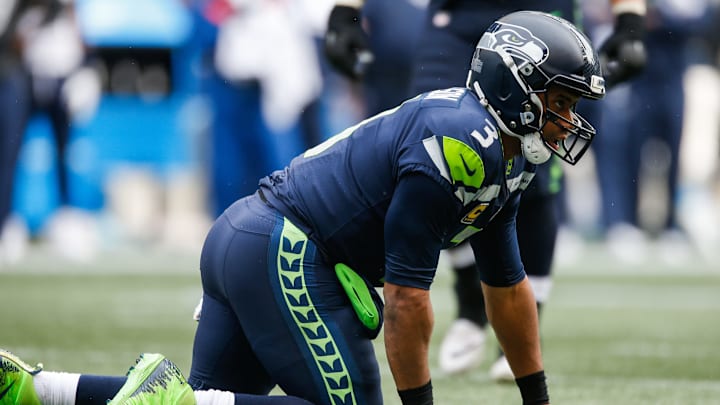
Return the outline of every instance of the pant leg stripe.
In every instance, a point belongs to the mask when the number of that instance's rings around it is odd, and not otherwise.
[[[308,241],[308,237],[285,217],[277,257],[277,266],[279,283],[285,302],[307,345],[324,382],[331,404],[356,404],[356,399],[353,392],[352,383],[347,367],[329,330],[315,308],[305,283],[303,261]]]

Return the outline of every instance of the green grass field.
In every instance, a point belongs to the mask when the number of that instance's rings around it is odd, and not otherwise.
[[[669,268],[653,263],[629,269],[610,262],[596,249],[575,266],[557,268],[554,289],[543,316],[542,335],[551,396],[554,404],[720,404],[720,269],[716,264],[696,263],[680,268]],[[83,265],[66,263],[39,249],[20,265],[0,268],[0,296],[4,299],[0,311],[0,346],[14,352],[28,362],[43,362],[46,369],[99,374],[124,374],[140,352],[163,352],[185,371],[189,370],[194,324],[191,315],[200,293],[196,254],[126,251],[105,254],[101,260]],[[496,345],[491,338],[486,362],[476,371],[460,376],[446,376],[433,367],[436,404],[520,404],[519,395],[514,385],[499,385],[490,381],[487,373]],[[431,361],[434,366],[440,338],[452,319],[455,310],[450,287],[452,278],[448,269],[441,269],[432,291],[436,318]],[[379,338],[377,346],[387,404],[399,404]]]

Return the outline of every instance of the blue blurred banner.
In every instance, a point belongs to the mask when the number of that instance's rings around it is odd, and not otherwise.
[[[191,150],[192,127],[190,117],[201,119],[191,106],[196,95],[195,75],[191,71],[188,47],[193,29],[193,19],[189,9],[178,0],[76,0],[81,35],[93,58],[104,70],[103,89],[95,114],[88,119],[73,123],[66,151],[70,203],[77,208],[99,211],[105,203],[105,182],[117,166],[127,163],[139,164],[149,168],[161,179],[177,168],[186,168],[196,163]],[[24,219],[33,234],[37,233],[59,205],[56,149],[52,129],[44,112],[37,111],[28,126],[18,164],[13,201],[14,211]],[[161,86],[148,88],[148,78],[160,75]]]
[[[80,26],[85,41],[92,46],[132,46],[173,47],[181,45],[188,37],[192,30],[192,19],[187,9],[177,0],[77,0],[77,13]]]

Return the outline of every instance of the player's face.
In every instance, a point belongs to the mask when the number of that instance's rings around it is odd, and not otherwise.
[[[550,86],[544,96],[543,101],[547,120],[542,129],[543,137],[550,146],[557,149],[558,143],[568,137],[569,131],[578,120],[574,110],[580,96],[562,87]],[[552,111],[551,114],[548,110]]]

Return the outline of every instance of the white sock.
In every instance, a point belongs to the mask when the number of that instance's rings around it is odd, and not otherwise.
[[[44,405],[74,405],[79,378],[80,374],[60,372],[42,371],[33,377],[33,384],[40,401]]]
[[[235,405],[235,398],[234,393],[226,391],[214,390],[206,390],[204,391],[194,391],[195,396],[197,405]]]
[[[553,285],[553,280],[551,276],[547,275],[548,276],[528,276],[528,278],[534,293],[536,301],[539,303],[543,303],[547,301],[550,295],[551,290]]]

